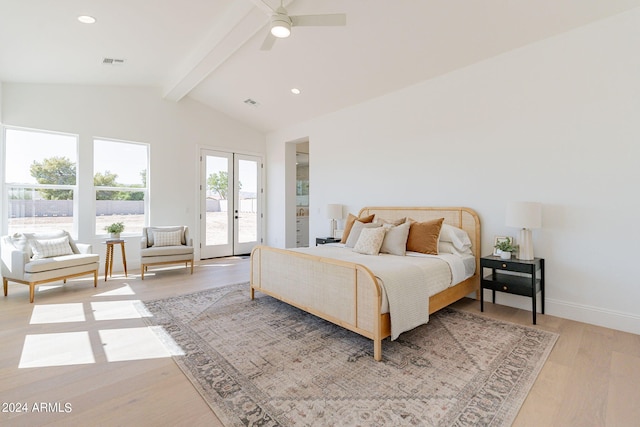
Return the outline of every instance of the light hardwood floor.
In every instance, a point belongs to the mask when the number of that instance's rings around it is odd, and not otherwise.
[[[28,304],[28,286],[9,284],[9,296],[0,300],[0,401],[6,410],[9,404],[28,403],[29,413],[0,412],[0,425],[7,426],[152,426],[217,426],[222,425],[169,356],[138,360],[112,361],[116,344],[110,342],[104,347],[101,333],[120,328],[142,328],[147,326],[142,318],[127,318],[126,310],[109,312],[113,318],[104,320],[105,310],[94,303],[156,299],[249,280],[248,260],[239,258],[226,258],[199,262],[191,276],[185,268],[151,269],[143,282],[135,272],[126,278],[119,274],[106,282],[101,278],[97,289],[93,288],[91,279],[73,280],[67,286],[37,290],[34,304]],[[537,327],[559,333],[560,337],[515,421],[515,426],[638,426],[640,417],[640,336],[540,314]],[[63,366],[19,368],[20,362],[26,363],[26,336],[73,333],[87,337],[94,361]],[[51,323],[39,313],[42,323],[35,323],[34,307],[51,308],[57,304],[76,304],[84,314],[84,320]],[[487,303],[483,315],[530,326],[530,312]],[[461,309],[479,313],[478,301],[466,299],[454,304]],[[47,403],[54,412],[33,412],[33,404]],[[133,354],[143,343],[128,344]],[[75,306],[56,306],[70,312]],[[65,404],[70,404],[71,412],[62,412]],[[74,357],[74,349],[70,347],[68,357]]]

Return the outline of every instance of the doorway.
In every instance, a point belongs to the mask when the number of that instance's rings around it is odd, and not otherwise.
[[[258,156],[202,149],[200,159],[200,200],[200,259],[249,254],[254,246],[262,241],[262,172],[262,159]]]

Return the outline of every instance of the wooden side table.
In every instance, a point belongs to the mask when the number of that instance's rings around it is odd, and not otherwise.
[[[127,269],[125,249],[125,245],[126,241],[121,239],[116,240],[108,240],[105,242],[106,246],[105,274],[105,281],[107,281],[107,276],[112,277],[113,257],[114,249],[114,245],[120,244],[122,259],[125,275],[127,278]]]

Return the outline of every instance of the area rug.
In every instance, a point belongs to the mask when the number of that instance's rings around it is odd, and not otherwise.
[[[151,324],[162,326],[184,355],[173,358],[225,425],[296,426],[420,426],[479,425],[506,426],[512,423],[556,341],[557,334],[495,320],[446,307],[432,316],[429,323],[401,335],[396,341],[383,340],[383,361],[374,362],[372,341],[257,292],[255,301],[249,299],[249,284],[240,284],[145,303]]]

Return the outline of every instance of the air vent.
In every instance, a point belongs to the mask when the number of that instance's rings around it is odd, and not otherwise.
[[[114,66],[123,65],[125,61],[125,59],[105,58],[104,57],[102,63],[106,65],[112,65]]]
[[[244,102],[246,104],[254,107],[258,107],[260,104],[256,101],[250,98],[248,98],[242,102]]]

